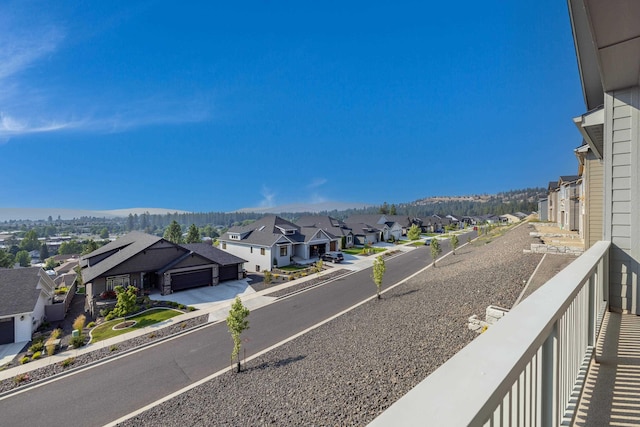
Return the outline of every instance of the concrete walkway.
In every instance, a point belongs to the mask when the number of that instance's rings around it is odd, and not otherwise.
[[[640,337],[640,316],[607,312],[605,316],[601,333],[596,346],[596,357],[591,361],[584,389],[579,402],[576,418],[573,425],[582,427],[619,426],[640,426],[640,348],[638,344]]]
[[[208,323],[215,323],[226,319],[235,296],[240,295],[245,306],[252,310],[268,305],[277,299],[266,295],[292,286],[296,286],[307,281],[317,279],[318,275],[313,275],[270,287],[258,292],[252,289],[247,279],[224,282],[216,286],[199,288],[177,292],[169,295],[152,294],[151,298],[157,300],[170,300],[189,306],[195,306],[198,310],[185,313],[159,323],[76,349],[64,351],[13,368],[0,371],[0,381],[52,364],[61,362],[68,358],[105,348],[136,337],[148,334],[156,330],[182,322],[186,320],[208,314]],[[345,254],[345,262],[334,267],[350,270],[354,272],[368,268],[372,266],[375,256],[355,256]],[[9,363],[22,349],[26,343],[18,343],[6,345],[0,345],[0,366]],[[402,253],[414,250],[415,246],[407,245],[398,245],[389,249],[398,250]],[[326,269],[324,273],[329,273],[335,269]],[[336,279],[328,279],[329,282]]]

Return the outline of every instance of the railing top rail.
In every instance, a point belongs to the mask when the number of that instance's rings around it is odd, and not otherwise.
[[[461,426],[478,424],[488,418],[524,368],[549,335],[555,322],[561,317],[609,249],[610,241],[600,241],[593,246],[550,280],[541,288],[515,307],[502,319],[460,351],[372,422],[371,426],[423,425],[430,420],[436,421],[442,425]]]

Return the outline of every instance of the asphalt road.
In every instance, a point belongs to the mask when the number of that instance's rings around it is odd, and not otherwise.
[[[102,426],[229,366],[232,343],[225,322],[220,322],[120,357],[83,369],[40,386],[29,388],[18,394],[10,395],[0,400],[0,425],[69,425]],[[283,299],[250,312],[250,329],[243,334],[243,347],[249,356],[267,348],[334,315],[375,294],[370,268],[344,277],[338,280]],[[422,247],[386,261],[387,267],[383,284],[391,285],[407,277],[431,263],[429,247]],[[449,241],[442,241],[443,254],[450,250]],[[460,239],[461,245],[468,238],[464,234]]]

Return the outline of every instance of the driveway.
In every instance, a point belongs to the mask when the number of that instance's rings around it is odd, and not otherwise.
[[[233,281],[226,281],[214,286],[208,286],[175,292],[164,296],[157,292],[149,295],[152,300],[167,301],[173,301],[188,306],[192,306],[200,310],[210,308],[218,303],[222,301],[234,299],[236,295],[245,296],[252,294],[256,292],[249,284],[249,280],[244,279]]]

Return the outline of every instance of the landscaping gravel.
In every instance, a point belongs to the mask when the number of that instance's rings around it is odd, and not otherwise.
[[[511,307],[543,255],[522,253],[535,239],[529,236],[530,226],[523,225],[488,243],[472,243],[458,249],[455,254],[438,260],[436,268],[430,268],[407,282],[384,294],[382,301],[374,299],[338,318],[249,362],[245,370],[239,374],[228,372],[121,424],[125,426],[157,426],[214,425],[218,426],[261,425],[295,426],[364,425],[372,420],[478,335],[467,329],[467,318],[475,313],[483,317],[487,305]]]

